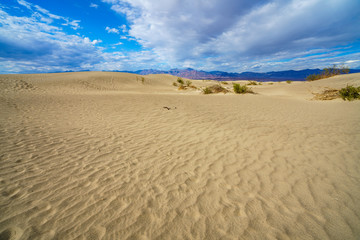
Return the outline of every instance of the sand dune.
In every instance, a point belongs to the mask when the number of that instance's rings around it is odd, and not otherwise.
[[[328,88],[340,88],[350,84],[360,87],[360,73],[311,82],[276,83],[254,86],[255,95],[216,94],[203,96],[198,90],[179,91],[171,84],[178,78],[168,75],[147,75],[143,84],[140,76],[122,73],[83,72],[72,73],[21,75],[0,75],[0,162],[0,239],[360,239],[360,101],[346,102],[341,100],[315,101],[312,93]],[[195,86],[208,86],[213,81],[192,81]]]

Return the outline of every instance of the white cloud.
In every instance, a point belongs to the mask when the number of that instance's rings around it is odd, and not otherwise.
[[[64,19],[66,20],[66,23],[61,24],[64,26],[69,26],[74,30],[76,30],[80,28],[80,24],[79,26],[80,20],[73,20],[69,21],[68,19]]]
[[[105,29],[108,33],[112,33],[119,34],[119,30],[115,28],[111,28],[107,26]]]
[[[120,28],[122,32],[125,33],[127,32],[127,27],[124,23],[123,25],[119,26],[119,30]]]
[[[99,5],[95,4],[96,3],[91,3],[89,7],[96,8],[98,8]]]
[[[102,53],[100,48],[94,46],[102,40],[91,40],[86,37],[82,37],[74,35],[69,35],[63,32],[61,28],[53,25],[46,21],[42,21],[37,14],[32,14],[28,17],[24,16],[20,17],[10,15],[6,12],[0,9],[0,70],[2,73],[11,72],[37,72],[60,71],[82,69],[86,66],[94,64],[103,61]]]
[[[360,39],[360,20],[359,16],[360,2],[356,0],[305,0],[301,1],[295,0],[190,0],[178,1],[160,0],[156,1],[146,0],[104,0],[102,1],[111,4],[111,9],[120,14],[125,14],[130,24],[128,34],[133,37],[146,48],[151,49],[159,56],[168,61],[171,65],[184,66],[184,62],[192,63],[197,67],[229,66],[225,70],[239,71],[238,62],[245,63],[249,61],[266,61],[281,56],[291,58],[298,56],[311,49],[321,49],[325,52],[334,47],[349,44]]]
[[[28,2],[24,0],[17,0],[18,3],[23,6],[27,8],[31,12],[33,17],[37,18],[41,22],[45,22],[49,24],[53,22],[54,20],[58,20],[64,22],[60,25],[66,26],[69,26],[74,30],[81,28],[79,22],[80,24],[80,20],[73,20],[69,18],[56,15],[51,13],[47,10],[37,5]]]

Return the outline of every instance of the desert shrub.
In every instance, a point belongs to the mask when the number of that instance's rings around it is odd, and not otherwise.
[[[272,85],[274,84],[271,82],[267,84]]]
[[[257,85],[259,84],[255,81],[248,81],[248,84],[246,85]]]
[[[173,86],[177,86],[179,85],[175,82],[173,82],[172,84]]]
[[[222,84],[227,85],[228,85],[228,82],[222,81],[221,82]]]
[[[206,87],[202,89],[203,94],[209,94],[213,93],[211,89],[208,87]]]
[[[186,90],[187,88],[187,87],[181,84],[180,85],[178,88],[178,90]]]
[[[286,83],[291,84],[293,82],[291,80],[287,80]]]
[[[308,76],[307,76],[306,80],[308,81],[312,81],[322,79],[323,78],[321,74],[312,74]]]
[[[186,86],[190,87],[192,83],[190,80],[186,80]]]
[[[341,74],[345,74],[349,73],[349,68],[345,66],[338,66],[334,64],[333,66],[322,69],[324,70],[319,74],[312,74],[308,76],[307,76],[306,80],[308,81],[312,81],[330,77]]]
[[[238,94],[252,93],[254,92],[250,89],[252,88],[247,87],[247,85],[243,85],[243,86],[239,84],[235,83],[233,85],[234,92]]]
[[[219,93],[221,92],[226,93],[230,91],[228,90],[220,85],[221,84],[216,84],[218,85],[214,85],[210,86],[210,89],[213,90],[211,91],[215,93]]]
[[[182,85],[184,84],[184,83],[183,79],[179,77],[177,80],[178,83]]]
[[[221,93],[225,93],[229,92],[229,90],[223,87],[219,84],[215,84],[217,85],[213,85],[202,89],[202,92],[205,94],[218,93],[223,92]]]
[[[350,86],[348,85],[347,87],[340,89],[339,93],[341,97],[343,100],[347,100],[351,101],[355,99],[360,99],[360,87],[354,88],[356,87]]]

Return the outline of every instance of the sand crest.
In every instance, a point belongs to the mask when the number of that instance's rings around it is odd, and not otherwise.
[[[353,74],[312,82],[275,83],[252,86],[256,94],[246,95],[224,94],[204,95],[195,89],[182,91],[171,85],[178,78],[168,75],[149,75],[142,81],[141,76],[123,73],[84,72],[73,73],[21,75],[0,75],[0,239],[360,239],[360,101],[346,102],[339,99],[328,101],[313,101],[314,93],[329,88],[338,89],[347,85],[360,86],[360,74]],[[214,81],[191,81],[198,87],[212,85]]]

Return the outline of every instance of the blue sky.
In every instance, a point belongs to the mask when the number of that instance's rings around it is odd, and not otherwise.
[[[0,73],[29,73],[90,70],[99,71],[153,69],[167,70],[173,68],[193,68],[206,71],[217,70],[233,72],[253,71],[260,72],[294,69],[321,68],[334,64],[344,64],[352,68],[360,68],[360,0],[95,0],[91,1],[83,0],[5,0],[0,2]]]

